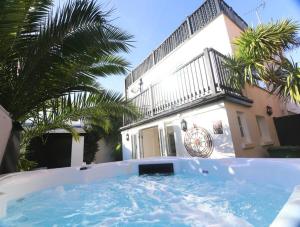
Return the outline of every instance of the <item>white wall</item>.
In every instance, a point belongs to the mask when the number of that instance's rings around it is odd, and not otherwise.
[[[178,69],[185,64],[202,53],[205,48],[213,48],[222,53],[226,55],[232,53],[232,50],[230,38],[234,38],[234,34],[229,36],[229,30],[226,26],[236,26],[225,21],[229,19],[224,15],[222,14],[214,20],[201,30],[196,33],[182,44],[174,50],[167,56],[142,76],[143,82],[143,89],[147,89],[150,85],[158,82],[164,77],[168,76],[172,74]],[[128,97],[130,98],[136,95],[130,91],[133,90],[138,90],[139,86],[139,80],[138,80],[128,88]],[[235,28],[230,30],[235,30]]]
[[[131,139],[131,135],[129,135],[129,131],[125,130],[127,131],[123,131],[121,132],[122,138],[122,152],[123,160],[127,160],[132,159],[132,152]],[[131,130],[130,133],[133,134],[133,130]],[[127,133],[129,137],[128,141],[127,139]]]
[[[286,107],[287,111],[293,114],[300,114],[300,106],[298,104],[291,102],[290,102],[286,104]]]
[[[174,127],[176,148],[177,152],[177,156],[190,157],[184,146],[184,139],[185,133],[181,129],[180,122],[181,124],[182,119],[186,120],[189,129],[195,126],[205,128],[209,132],[213,139],[213,145],[214,149],[211,158],[234,157],[234,151],[231,134],[229,127],[228,118],[227,113],[224,106],[224,102],[220,101],[215,103],[192,109],[181,113],[181,114],[168,117],[124,131],[122,132],[123,154],[123,160],[131,159],[132,155],[131,152],[131,141],[126,141],[126,134],[128,133],[130,139],[132,134],[144,129],[157,126],[160,128],[172,125]],[[216,136],[213,132],[213,123],[219,120],[223,121],[222,122],[224,133]]]
[[[9,114],[1,105],[0,108],[0,165],[2,160],[6,147],[11,131],[12,127],[12,121],[10,117],[9,118]]]
[[[72,143],[71,160],[71,167],[81,166],[83,164],[84,148],[84,136],[80,136],[78,141],[73,138],[72,139]]]

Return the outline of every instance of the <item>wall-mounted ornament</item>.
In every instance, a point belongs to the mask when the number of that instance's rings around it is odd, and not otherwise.
[[[186,120],[183,119],[181,122],[181,127],[182,131],[186,132],[187,130],[187,124]]]
[[[273,110],[271,106],[267,106],[266,109],[267,114],[270,116],[273,114]]]
[[[223,128],[222,121],[220,120],[216,121],[214,121],[213,124],[213,130],[214,134],[223,134]]]
[[[142,78],[140,78],[139,84],[140,94],[143,90],[143,82]]]
[[[126,140],[129,141],[129,134],[127,132],[126,136]]]
[[[206,129],[200,127],[196,127],[187,131],[185,135],[184,141],[184,145],[188,153],[193,157],[199,157],[206,158],[210,157],[213,151],[213,145],[212,138],[210,134]]]

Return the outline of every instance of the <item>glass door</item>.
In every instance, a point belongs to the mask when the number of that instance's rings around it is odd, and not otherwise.
[[[174,130],[173,126],[168,126],[166,130],[166,134],[167,148],[167,156],[176,156],[176,144],[175,139]]]

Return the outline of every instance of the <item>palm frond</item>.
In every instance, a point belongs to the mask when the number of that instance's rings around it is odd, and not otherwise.
[[[272,85],[272,92],[276,94],[283,99],[287,101],[292,101],[296,103],[300,103],[300,69],[299,65],[292,60],[288,60],[290,59],[284,58],[281,63],[280,68],[278,68],[272,72],[268,73],[271,75],[273,72],[274,76],[271,78],[275,78],[272,80],[270,80]]]
[[[300,28],[298,23],[291,20],[282,20],[274,23],[262,24],[255,28],[250,28],[245,31],[235,42],[237,47],[237,51],[236,55],[242,58],[245,56],[250,57],[256,61],[260,60],[268,61],[276,56],[281,55],[281,53],[291,48],[299,46],[298,32]]]
[[[269,88],[267,89],[285,100],[291,100],[297,103],[300,103],[300,97],[299,93],[300,87],[299,71],[300,71],[298,64],[291,61],[285,57],[284,52],[297,47],[300,45],[298,34],[300,28],[298,23],[290,20],[284,20],[273,23],[264,24],[254,28],[250,28],[245,31],[241,35],[236,41],[236,52],[234,56],[226,59],[224,66],[229,70],[230,74],[228,81],[234,86],[240,88],[244,87],[246,83],[251,85],[256,84],[261,81]]]
[[[248,63],[238,57],[232,56],[227,56],[224,61],[223,65],[229,72],[226,83],[233,87],[235,89],[239,91],[240,91],[244,88],[246,84],[256,85],[259,79],[255,70],[255,68],[251,62],[250,65],[248,61]]]
[[[107,132],[111,129],[111,123],[110,121],[112,117],[117,118],[121,118],[125,116],[133,118],[137,118],[139,115],[137,108],[131,103],[126,101],[120,94],[113,92],[103,90],[102,92],[93,93],[87,92],[70,93],[67,95],[54,99],[49,100],[42,106],[28,114],[28,119],[30,119],[30,125],[27,120],[24,126],[25,130],[25,139],[24,143],[28,143],[31,138],[42,135],[51,130],[60,128],[69,131],[76,137],[76,133],[72,127],[72,121],[82,120],[86,125],[95,125],[101,127]]]
[[[19,17],[15,22],[20,32],[14,32],[12,37],[13,45],[10,45],[10,50],[3,61],[0,61],[0,102],[12,115],[15,120],[24,121],[26,115],[48,100],[62,96],[72,92],[84,91],[97,92],[93,87],[96,77],[125,73],[129,64],[126,60],[116,55],[121,52],[127,52],[131,46],[131,35],[110,24],[107,13],[103,12],[95,0],[80,0],[68,1],[63,7],[58,9],[53,13],[51,0],[26,0],[26,7],[16,0],[14,4],[7,5],[7,13],[15,4],[20,4]]]

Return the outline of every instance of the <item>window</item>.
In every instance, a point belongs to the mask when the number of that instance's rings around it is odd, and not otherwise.
[[[257,126],[258,124],[259,133],[261,137],[263,142],[270,142],[271,140],[269,129],[266,121],[265,117],[261,116],[256,116]]]
[[[249,132],[246,120],[245,114],[242,112],[237,112],[237,120],[240,133],[241,137],[246,141],[243,142],[250,143],[251,143],[250,133]]]
[[[244,129],[242,123],[240,114],[237,115],[239,127],[241,136],[244,137],[245,136],[244,133]]]
[[[169,126],[168,128],[167,126],[167,155],[170,156],[176,156],[176,152],[175,137],[173,126]]]

